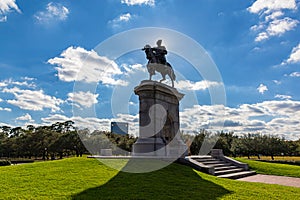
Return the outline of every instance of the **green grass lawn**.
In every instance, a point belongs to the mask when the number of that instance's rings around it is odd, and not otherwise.
[[[138,199],[232,199],[297,199],[300,195],[300,188],[289,187],[283,186],[258,183],[251,183],[233,180],[219,178],[195,171],[189,167],[178,164],[172,164],[165,168],[154,172],[139,174],[120,172],[110,168],[93,159],[81,158],[71,158],[62,160],[11,166],[0,167],[0,199]]]
[[[250,160],[242,158],[235,158],[235,159],[245,163],[248,163],[249,167],[254,170],[258,173],[262,174],[275,175],[284,176],[299,177],[300,179],[300,166],[285,164],[271,163],[258,161]]]

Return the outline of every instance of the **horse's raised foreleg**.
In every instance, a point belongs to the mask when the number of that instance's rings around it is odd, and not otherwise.
[[[152,80],[152,76],[155,74],[154,71],[153,67],[150,62],[149,64],[148,62],[147,67],[147,68],[149,75],[149,80]]]

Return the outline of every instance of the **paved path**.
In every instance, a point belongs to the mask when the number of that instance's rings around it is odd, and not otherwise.
[[[300,178],[288,177],[282,176],[266,175],[259,174],[255,175],[243,178],[238,179],[236,180],[251,182],[258,182],[262,183],[275,184],[287,186],[298,187],[300,188]]]

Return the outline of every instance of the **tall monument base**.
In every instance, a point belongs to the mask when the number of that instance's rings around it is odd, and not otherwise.
[[[162,139],[163,138],[138,138],[138,139],[134,145],[133,143],[133,156],[164,156],[166,155],[165,145],[166,145]]]
[[[139,137],[133,147],[133,156],[159,156],[176,157],[178,158],[187,155],[187,147],[182,140],[180,136],[179,106],[179,102],[183,97],[185,95],[180,93],[174,88],[155,81],[146,81],[142,81],[141,84],[134,89],[135,94],[139,96],[140,107],[139,116],[140,122]]]

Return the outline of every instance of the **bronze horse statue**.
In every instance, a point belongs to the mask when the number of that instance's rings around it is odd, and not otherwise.
[[[153,75],[155,75],[155,71],[161,73],[162,77],[163,78],[159,81],[161,82],[165,80],[166,80],[166,76],[167,74],[170,78],[172,82],[172,87],[174,87],[174,81],[176,78],[176,77],[171,65],[165,60],[164,56],[163,54],[163,59],[161,55],[157,55],[159,54],[157,49],[155,48],[151,48],[151,46],[149,45],[145,45],[145,47],[141,50],[145,51],[146,56],[147,60],[148,58],[147,69],[150,75],[149,80],[151,80]],[[167,51],[165,50],[164,50],[165,52]]]

